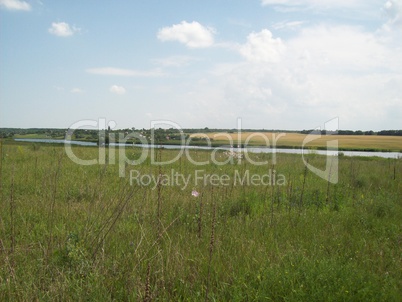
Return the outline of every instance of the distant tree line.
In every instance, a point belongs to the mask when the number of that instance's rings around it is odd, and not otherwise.
[[[382,130],[377,133],[378,135],[393,136],[402,136],[402,130]]]
[[[78,129],[74,130],[70,129],[46,128],[0,128],[0,138],[12,138],[16,135],[39,135],[51,138],[63,138],[70,133],[73,140],[78,140],[99,141],[99,131],[95,129]],[[152,129],[137,129],[133,128],[129,129],[110,130],[110,129],[105,130],[107,134],[114,133],[119,133],[123,132],[125,135],[135,133],[149,140],[153,131],[155,141],[180,140],[182,133],[187,140],[190,134],[218,132],[235,133],[239,130],[235,129],[201,128],[188,128],[180,130],[175,128],[165,129],[160,128],[151,130]],[[382,130],[377,132],[373,131],[363,131],[359,130],[355,131],[351,130],[338,130],[337,132],[322,130],[318,132],[323,135],[328,134],[351,135],[370,135],[393,136],[402,136],[402,130]],[[308,134],[316,131],[312,129],[310,130],[295,131],[271,129],[242,129],[241,132],[276,132],[295,133]],[[116,134],[116,140],[118,137]]]
[[[10,138],[14,136],[15,135],[31,135],[33,134],[46,136],[52,138],[61,137],[65,135],[65,133],[66,129],[52,128],[27,128],[29,129],[21,128],[0,128],[0,137],[3,138]]]
[[[332,131],[320,130],[322,131],[318,131],[323,135],[328,134],[349,135],[371,135],[392,136],[402,136],[402,130],[384,130],[376,132],[372,131],[373,130],[367,131],[363,131],[359,130],[355,131],[351,130],[338,130],[337,132],[333,131]],[[303,130],[299,132],[303,134],[308,134],[314,132],[318,132],[315,130]]]

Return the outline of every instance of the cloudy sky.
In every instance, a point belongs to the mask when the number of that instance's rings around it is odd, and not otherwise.
[[[402,0],[221,0],[121,1],[78,0],[64,1],[36,0],[0,0],[0,127],[53,127],[66,128],[80,120],[105,118],[109,121],[115,121],[119,129],[128,127],[149,128],[152,120],[170,120],[186,128],[206,127],[215,128],[235,128],[240,117],[244,128],[273,129],[311,129],[339,116],[340,129],[364,130],[402,129]]]

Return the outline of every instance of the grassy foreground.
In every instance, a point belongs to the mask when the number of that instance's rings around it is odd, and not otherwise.
[[[119,164],[111,164],[114,151],[118,162],[118,150],[106,150],[109,164],[84,166],[76,164],[68,158],[62,146],[3,144],[0,148],[0,301],[305,301],[399,301],[402,294],[402,159],[355,158],[339,157],[339,184],[330,184],[306,169],[300,155],[276,154],[276,163],[270,154],[251,155],[255,161],[268,160],[269,164],[257,166],[245,161],[218,165],[211,163],[195,167],[185,155],[168,165],[151,165],[149,157],[139,166],[124,165],[125,177],[119,177]],[[98,148],[74,147],[73,151],[80,159],[98,158]],[[246,174],[263,176],[276,185],[240,184]],[[205,179],[195,181],[195,173],[199,176],[207,174],[227,175],[228,183],[217,185]],[[175,172],[193,177],[187,187],[165,181]],[[192,150],[188,155],[199,161],[209,161],[212,153]],[[316,167],[325,167],[325,157],[311,154],[307,160]],[[178,151],[161,150],[155,156],[163,160],[173,159]],[[132,159],[140,159],[142,149],[126,149],[126,156]],[[142,184],[130,183],[130,169],[132,175],[145,175]],[[166,175],[154,184],[144,185],[147,180],[158,175]],[[220,162],[226,160],[225,153],[215,153]],[[197,197],[192,195],[193,189],[201,194]]]

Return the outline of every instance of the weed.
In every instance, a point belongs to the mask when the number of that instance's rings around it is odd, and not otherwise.
[[[339,161],[338,184],[328,186],[328,182],[308,172],[299,155],[277,153],[274,170],[286,176],[286,183],[280,186],[240,184],[193,186],[187,188],[159,183],[154,190],[149,186],[130,186],[128,178],[120,178],[118,165],[78,166],[67,158],[62,147],[41,145],[39,149],[0,140],[0,182],[1,188],[0,223],[0,301],[28,300],[167,301],[199,300],[234,301],[399,301],[402,291],[400,220],[402,221],[402,188],[399,179],[401,169],[400,160],[392,161],[376,158],[371,159],[342,157]],[[134,169],[155,176],[174,170],[186,175],[193,175],[197,169],[185,156],[178,161],[162,167],[152,166],[148,159]],[[267,166],[254,166],[243,162],[239,165],[231,164],[220,166],[209,164],[202,166],[205,174],[219,173],[233,175],[238,171],[258,175],[266,174]],[[96,158],[99,149],[74,146],[73,151],[81,158]],[[205,161],[210,152],[189,150],[192,159]],[[166,149],[156,155],[160,159],[173,158],[178,152]],[[322,164],[326,159],[315,153],[309,160],[311,164]],[[139,157],[136,149],[131,157]],[[197,197],[191,194],[197,188]]]

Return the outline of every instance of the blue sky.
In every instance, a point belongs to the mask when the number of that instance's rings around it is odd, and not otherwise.
[[[312,129],[338,116],[340,129],[367,130],[402,129],[402,0],[287,0],[141,1],[78,1],[0,0],[0,127],[49,127],[66,128],[81,120],[96,120],[104,118],[117,124],[116,128],[149,128],[151,120],[170,120],[185,128],[236,128],[237,118],[241,118],[243,128],[270,129]]]

